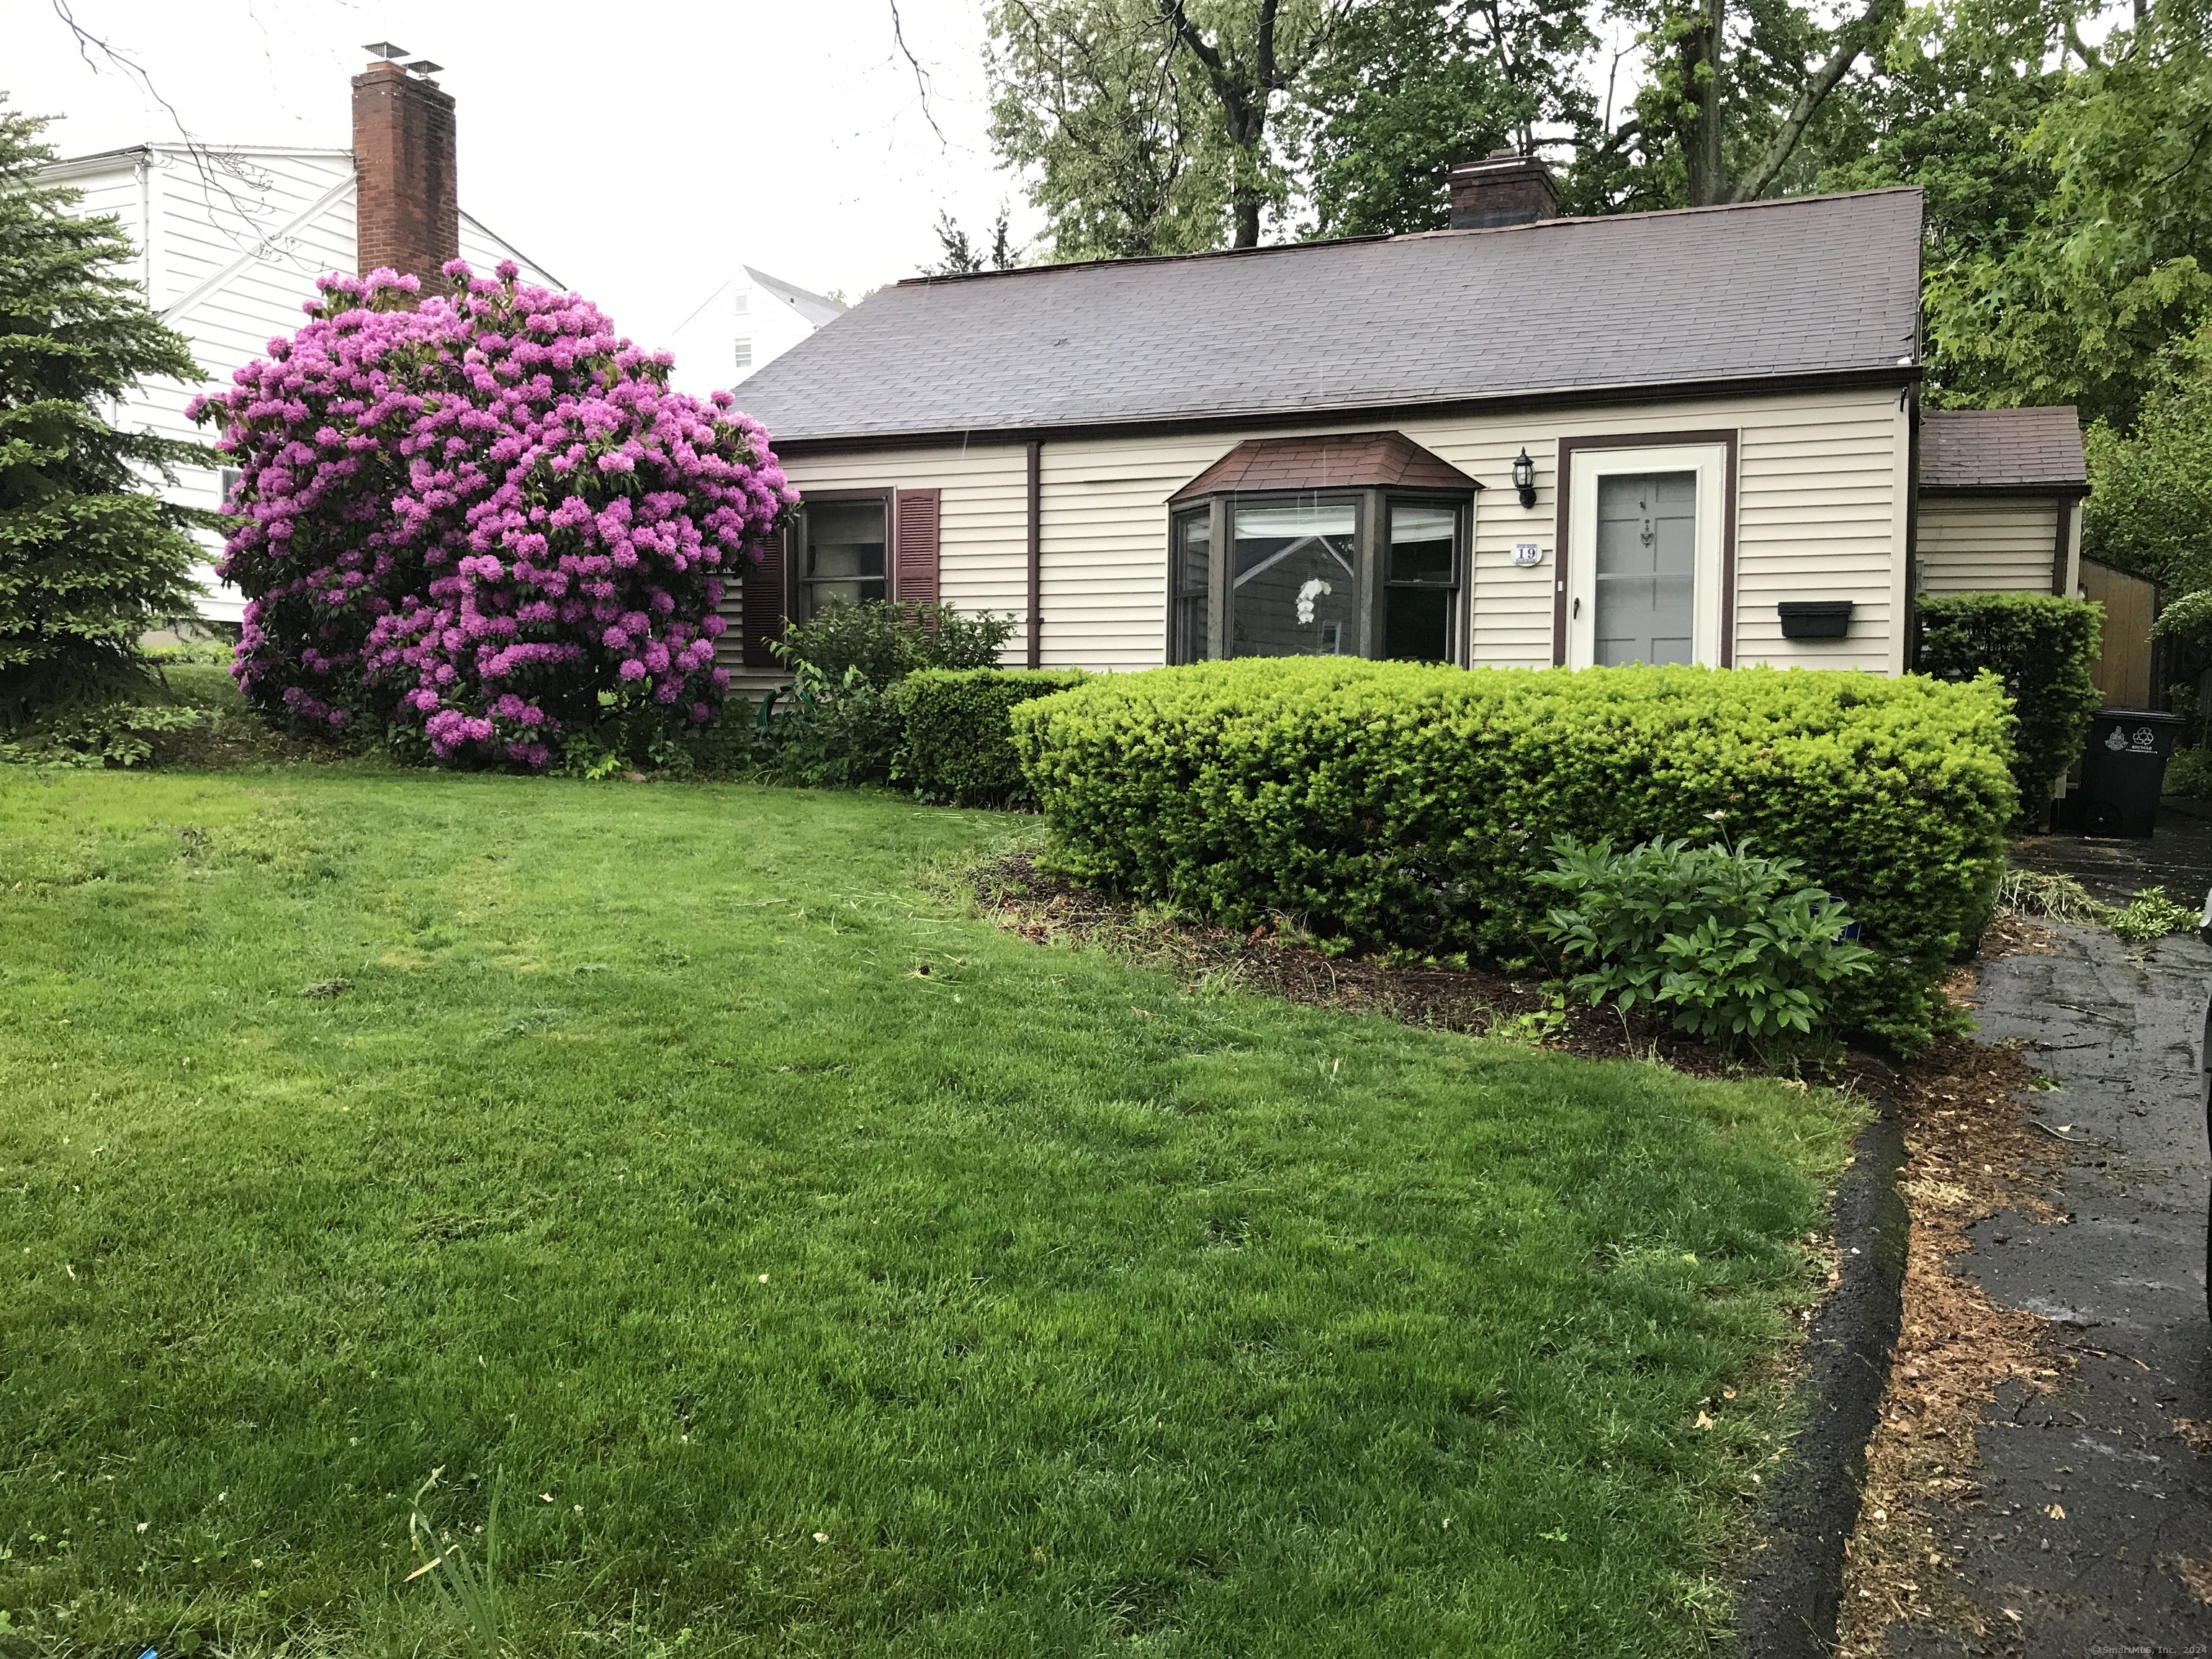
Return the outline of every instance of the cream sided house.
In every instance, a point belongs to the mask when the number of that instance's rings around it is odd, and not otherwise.
[[[384,55],[353,80],[351,149],[242,146],[216,149],[156,143],[61,161],[42,170],[41,181],[81,191],[74,214],[115,216],[139,252],[135,276],[160,319],[186,337],[208,382],[148,381],[110,413],[115,423],[205,442],[211,434],[185,418],[194,395],[228,386],[231,370],[265,354],[269,339],[297,330],[319,276],[386,266],[431,280],[457,255],[483,272],[512,258],[527,281],[557,289],[555,278],[458,206],[454,99],[429,77],[438,64],[393,63],[402,50],[380,42]],[[243,597],[217,581],[211,568],[220,538],[201,532],[210,562],[195,573],[208,594],[200,607],[204,621],[234,625],[242,614]],[[165,493],[185,505],[218,509],[228,486],[228,471],[189,469]]]
[[[1915,592],[1972,586],[2074,592],[2078,578],[2079,432],[2073,410],[1923,414],[1918,403],[1921,196],[1905,188],[1594,219],[1551,217],[1557,193],[1540,161],[1504,155],[1455,170],[1450,231],[909,281],[882,289],[746,381],[744,405],[767,426],[804,502],[793,529],[732,602],[731,659],[757,685],[777,678],[771,639],[832,596],[941,600],[1014,618],[1010,662],[1117,671],[1242,654],[1335,653],[1517,666],[1646,661],[1905,670]]]

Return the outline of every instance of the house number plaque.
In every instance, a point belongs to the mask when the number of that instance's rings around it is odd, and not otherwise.
[[[1516,542],[1512,547],[1512,559],[1515,565],[1521,568],[1532,568],[1540,565],[1542,560],[1542,550],[1540,544],[1529,542]]]

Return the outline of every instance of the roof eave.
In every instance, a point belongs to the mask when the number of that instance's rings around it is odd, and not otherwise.
[[[2090,494],[2090,486],[2086,480],[2018,482],[1995,483],[1920,483],[1919,493],[1923,498],[1951,499],[1976,497],[2049,498],[2081,499]]]
[[[1307,429],[1346,421],[1380,422],[1468,412],[1508,413],[1522,409],[1705,399],[1739,395],[1783,395],[1797,391],[1910,386],[1924,378],[1921,364],[1892,364],[1848,368],[1688,380],[1620,383],[1598,386],[1542,388],[1475,397],[1464,396],[1328,406],[1162,414],[1095,421],[781,435],[770,428],[770,441],[781,457],[866,450],[1071,440],[1091,436],[1133,436],[1165,433],[1291,427]]]

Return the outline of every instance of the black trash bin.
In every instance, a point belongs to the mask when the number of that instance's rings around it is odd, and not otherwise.
[[[2093,715],[2082,765],[2081,830],[2088,836],[2148,838],[2153,836],[2166,765],[2184,722],[2181,716],[2143,711],[2103,709]]]

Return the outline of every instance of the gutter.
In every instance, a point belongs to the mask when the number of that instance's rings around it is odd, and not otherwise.
[[[1628,383],[1585,387],[1553,387],[1487,396],[1413,398],[1315,407],[1260,408],[1084,422],[1040,422],[995,427],[945,428],[890,432],[777,436],[770,419],[771,442],[780,458],[799,458],[878,450],[1000,443],[1013,446],[1036,441],[1320,426],[1466,414],[1509,414],[1522,410],[1786,394],[1793,392],[1896,387],[1917,384],[1923,376],[1921,366],[1890,363],[1878,368],[1723,378],[1712,380]]]

